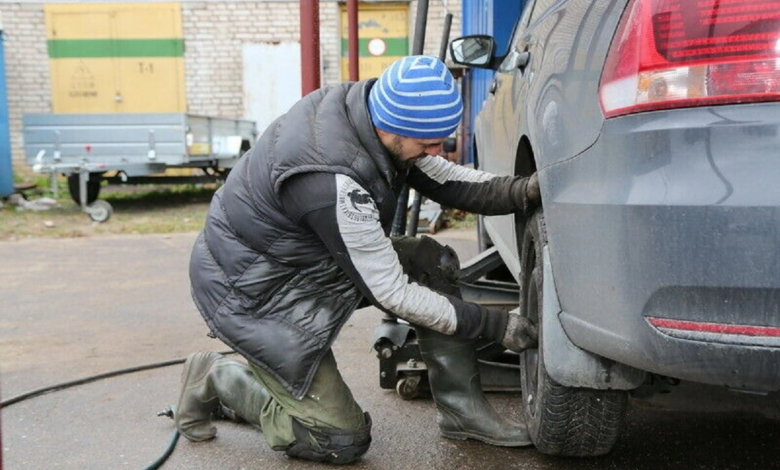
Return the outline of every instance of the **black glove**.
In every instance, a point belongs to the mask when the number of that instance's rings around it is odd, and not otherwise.
[[[533,213],[535,209],[541,205],[541,197],[538,177],[535,172],[530,177],[518,179],[512,186],[513,197],[516,202],[518,209],[524,213],[529,215]]]
[[[537,346],[538,342],[538,328],[530,320],[515,313],[485,308],[485,319],[482,337],[498,343],[510,350],[519,353],[529,348]]]
[[[535,207],[541,204],[541,196],[538,177],[536,172],[529,177],[526,189],[526,193],[529,203]]]
[[[538,339],[538,329],[529,319],[522,317],[517,314],[501,310],[486,308],[476,304],[468,303],[472,313],[478,313],[474,310],[480,311],[478,315],[458,316],[458,325],[455,335],[465,339],[473,339],[480,337],[496,342],[515,352],[521,352],[530,347],[536,346]]]
[[[515,352],[521,352],[529,348],[533,348],[538,346],[538,327],[530,319],[521,316],[516,313],[508,312],[507,314],[508,318],[505,332],[500,342],[506,348]]]

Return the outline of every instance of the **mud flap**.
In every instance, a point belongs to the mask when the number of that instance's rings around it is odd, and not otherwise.
[[[569,387],[580,388],[623,390],[631,390],[640,386],[645,380],[645,372],[591,353],[580,348],[572,343],[562,327],[559,316],[562,312],[559,302],[551,265],[548,246],[544,246],[542,253],[544,281],[543,288],[543,312],[541,344],[545,368],[548,376],[561,385]]]

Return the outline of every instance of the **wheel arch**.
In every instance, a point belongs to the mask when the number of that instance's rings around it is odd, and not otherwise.
[[[519,176],[528,177],[537,171],[535,156],[530,141],[526,135],[523,135],[518,143],[516,151],[514,172],[515,176]],[[528,218],[519,212],[515,214],[515,227],[516,245],[519,250],[522,245],[522,239],[526,224]]]
[[[532,175],[537,169],[536,163],[533,150],[530,141],[526,135],[521,137],[516,150],[515,163],[515,175],[527,177]]]
[[[474,169],[479,169],[478,147],[477,142],[477,135],[476,133],[472,136],[471,143],[471,148],[473,161],[473,165]]]

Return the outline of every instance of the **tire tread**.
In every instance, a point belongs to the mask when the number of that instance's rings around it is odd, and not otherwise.
[[[583,457],[604,455],[612,449],[620,434],[627,404],[627,394],[621,391],[581,389],[562,386],[545,376],[543,399],[538,431],[533,442],[545,454],[578,457]]]
[[[611,451],[620,435],[628,402],[627,391],[578,388],[563,386],[548,376],[543,364],[543,358],[539,349],[535,383],[527,383],[528,372],[521,367],[524,385],[532,386],[535,396],[531,407],[524,399],[523,412],[535,445],[540,452],[550,455],[574,457],[593,457],[603,455]],[[547,242],[547,230],[543,212],[540,208],[529,220],[525,228],[521,254],[521,266],[534,276],[537,289],[538,304],[542,305],[542,288],[544,281],[541,271],[542,248]],[[521,306],[526,297],[524,292],[521,296]],[[523,390],[524,398],[528,396],[528,391]],[[540,319],[541,311],[537,313]]]

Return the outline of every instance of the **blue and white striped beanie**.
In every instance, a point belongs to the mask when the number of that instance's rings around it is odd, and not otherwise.
[[[369,110],[374,126],[387,132],[407,137],[418,138],[439,138],[448,136],[456,130],[461,119],[463,108],[460,92],[454,79],[444,63],[434,56],[419,55],[406,57],[396,61],[383,72],[370,91],[368,101]]]

